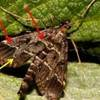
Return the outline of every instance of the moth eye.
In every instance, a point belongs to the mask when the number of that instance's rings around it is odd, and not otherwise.
[[[39,41],[35,44],[37,45],[44,46],[43,42]]]

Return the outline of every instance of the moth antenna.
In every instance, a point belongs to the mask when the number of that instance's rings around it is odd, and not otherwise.
[[[78,50],[76,45],[74,41],[73,40],[72,38],[71,41],[75,50],[77,57],[79,63],[81,63],[81,61]]]
[[[0,27],[6,40],[8,44],[10,44],[14,41],[13,40],[9,35],[8,37],[8,33],[6,29],[2,20],[1,18],[0,21]]]
[[[40,21],[42,24],[44,29],[46,29],[46,28],[45,24],[43,20],[40,20]]]
[[[46,28],[46,26],[43,20],[41,20],[43,18],[39,18],[40,20],[39,20],[41,24],[42,22],[43,28],[47,29]],[[38,12],[42,14],[43,15],[42,11],[40,10],[42,9],[37,8]]]
[[[87,14],[92,6],[96,1],[97,0],[92,0],[86,7],[82,14],[81,15],[82,18],[84,18],[88,15]]]
[[[36,19],[32,14],[32,13],[29,8],[28,4],[25,4],[24,7],[24,9],[29,15],[32,20],[32,26],[36,28],[36,30],[39,34],[38,35],[38,39],[42,39],[40,40],[44,39],[45,35],[45,33],[40,31],[37,20]]]
[[[84,8],[86,9],[83,9],[81,13],[76,17],[79,19],[80,19],[80,21],[77,26],[77,27],[71,30],[70,29],[68,33],[69,35],[75,32],[81,27],[83,23],[83,19],[85,19],[89,11],[92,6],[96,1],[97,0],[91,0],[89,4]]]
[[[25,4],[24,6],[24,10],[28,13],[30,18],[31,18],[32,24],[33,27],[37,28],[38,26],[37,20],[34,20],[37,18],[33,17],[32,12],[31,12],[28,4]]]

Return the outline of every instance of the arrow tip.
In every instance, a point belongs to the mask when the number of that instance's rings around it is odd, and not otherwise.
[[[7,59],[7,62],[3,65],[0,67],[0,70],[8,65],[10,65],[11,66],[13,62],[13,59]]]
[[[8,59],[7,62],[9,62],[9,65],[12,65],[13,61],[13,59]]]

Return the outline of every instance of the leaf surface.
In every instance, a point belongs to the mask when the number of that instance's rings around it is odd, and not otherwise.
[[[65,96],[60,100],[68,100],[66,99],[71,100],[99,100],[100,98],[100,66],[99,64],[89,63],[80,63],[82,64],[76,63],[69,63],[68,66],[68,73],[66,75],[68,79],[68,82],[66,87],[64,91],[65,92]],[[17,91],[19,90],[21,82],[22,82],[22,79],[21,78],[17,78],[13,76],[10,76],[3,74],[0,73],[0,100],[18,100]],[[27,100],[46,100],[46,98],[44,97],[39,96],[36,92],[35,88],[28,96],[27,94]]]

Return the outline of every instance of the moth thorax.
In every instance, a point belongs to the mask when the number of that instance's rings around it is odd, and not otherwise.
[[[70,30],[71,25],[69,21],[67,21],[63,22],[60,26],[60,30],[62,33],[66,33],[68,30],[69,28]]]

